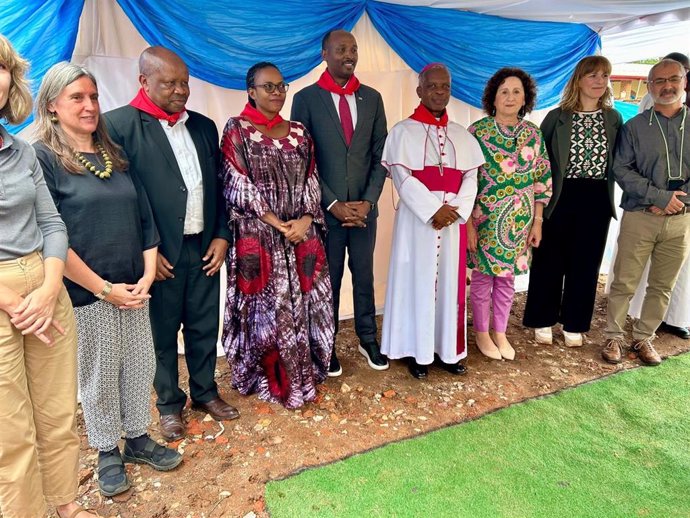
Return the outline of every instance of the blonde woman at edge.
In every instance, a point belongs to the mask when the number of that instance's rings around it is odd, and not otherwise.
[[[4,518],[33,518],[47,516],[47,504],[55,507],[59,518],[93,518],[98,516],[85,510],[76,502],[78,483],[79,438],[76,431],[76,384],[77,368],[75,323],[71,302],[61,280],[67,251],[67,232],[50,195],[33,149],[24,141],[13,136],[0,124],[0,310],[0,415],[3,425],[0,429],[0,508]],[[0,34],[0,120],[15,124],[22,122],[31,112],[31,97],[25,75],[29,63],[20,57],[6,38]]]

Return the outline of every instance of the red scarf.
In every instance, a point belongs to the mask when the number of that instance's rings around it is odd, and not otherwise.
[[[443,114],[439,120],[429,111],[427,107],[420,103],[413,113],[409,118],[426,124],[444,127],[448,125],[448,117],[446,109]]]
[[[256,125],[265,125],[268,131],[285,120],[278,113],[270,120],[261,112],[250,104],[247,103],[240,115]]]
[[[326,91],[340,95],[351,95],[360,88],[360,82],[353,74],[345,86],[341,86],[337,84],[329,72],[325,70],[320,77],[316,84]]]
[[[185,111],[184,109],[177,113],[170,114],[165,111],[154,103],[146,93],[142,87],[135,97],[129,104],[134,107],[160,120],[164,120],[168,122],[169,126],[174,126]]]

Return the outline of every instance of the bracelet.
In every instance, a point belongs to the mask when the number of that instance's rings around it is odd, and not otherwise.
[[[535,221],[542,222],[544,221],[544,218],[540,216],[535,216],[534,219]]]
[[[95,296],[100,300],[104,300],[111,292],[113,287],[112,283],[106,280],[103,289],[98,293],[94,293]]]

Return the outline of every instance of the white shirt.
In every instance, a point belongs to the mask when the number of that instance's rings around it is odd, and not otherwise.
[[[204,227],[203,214],[203,201],[204,197],[201,167],[195,145],[185,124],[189,117],[188,113],[185,111],[174,126],[170,126],[166,120],[159,120],[174,153],[187,190],[187,202],[183,234],[188,235],[201,233]]]
[[[638,114],[641,113],[654,106],[654,101],[652,97],[648,92],[642,99],[638,107]]]

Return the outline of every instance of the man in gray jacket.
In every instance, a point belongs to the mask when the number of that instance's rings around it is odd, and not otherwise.
[[[648,85],[649,91],[654,100],[654,108],[636,116],[623,127],[616,151],[613,170],[617,181],[623,190],[621,206],[624,210],[618,241],[618,250],[614,266],[614,276],[609,295],[606,336],[607,340],[601,356],[610,363],[620,363],[625,344],[623,329],[630,302],[646,264],[650,260],[648,284],[640,316],[633,326],[633,349],[644,364],[659,365],[661,358],[652,345],[654,334],[666,313],[671,293],[683,263],[690,253],[690,218],[688,190],[690,175],[690,131],[686,131],[688,108],[683,103],[685,98],[686,74],[682,64],[673,60],[663,59],[649,71]]]
[[[333,292],[336,332],[338,319],[341,282],[343,277],[346,249],[349,256],[348,265],[352,274],[356,333],[360,341],[359,351],[366,357],[370,367],[377,370],[388,369],[388,361],[381,355],[377,337],[373,281],[373,255],[376,237],[377,203],[387,174],[380,163],[387,132],[387,128],[382,98],[376,90],[361,84],[353,74],[358,60],[356,39],[348,32],[341,29],[325,34],[322,43],[322,55],[328,66],[318,82],[298,92],[293,101],[291,119],[302,122],[314,138],[317,167],[320,177],[322,192],[322,202],[328,226],[326,246]],[[342,372],[334,347],[328,376],[339,376]]]

